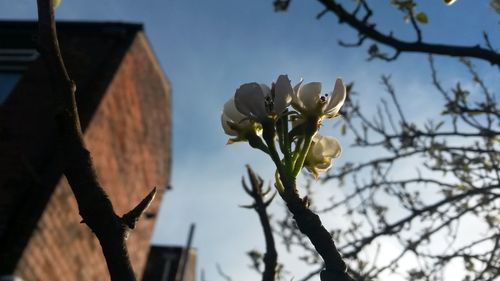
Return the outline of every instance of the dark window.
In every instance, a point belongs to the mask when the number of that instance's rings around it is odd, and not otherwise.
[[[9,95],[15,87],[22,75],[22,73],[20,72],[0,72],[0,104],[3,104],[7,99]]]
[[[31,62],[35,60],[38,56],[38,52],[34,49],[21,49],[23,48],[16,49],[0,48],[0,104],[4,103],[19,81],[23,73]]]

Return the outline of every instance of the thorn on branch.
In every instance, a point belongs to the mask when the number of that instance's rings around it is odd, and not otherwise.
[[[239,207],[247,209],[255,209],[257,206],[255,204],[251,204],[249,205],[239,205]]]
[[[157,190],[155,186],[152,191],[135,207],[130,211],[124,215],[123,214],[122,220],[130,229],[134,229],[137,221],[138,221],[143,212],[148,208],[155,197]]]

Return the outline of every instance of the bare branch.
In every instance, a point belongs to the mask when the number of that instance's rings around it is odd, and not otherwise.
[[[132,281],[136,280],[129,258],[125,242],[130,229],[134,227],[136,221],[152,200],[155,193],[155,189],[134,209],[121,218],[114,212],[112,204],[103,188],[99,184],[89,151],[85,148],[75,98],[76,86],[67,73],[59,47],[54,16],[52,0],[37,0],[39,24],[39,50],[46,63],[51,79],[55,108],[54,114],[58,126],[60,154],[64,165],[64,173],[68,180],[77,202],[82,221],[87,224],[97,237],[101,245],[112,281]]]
[[[263,258],[265,268],[262,275],[262,281],[273,281],[275,280],[277,264],[277,253],[269,217],[266,209],[277,193],[274,193],[269,199],[265,200],[264,196],[270,192],[270,188],[266,191],[262,190],[263,185],[263,181],[252,169],[248,164],[247,166],[248,177],[251,184],[251,190],[247,185],[243,178],[242,184],[245,191],[254,199],[254,203],[251,205],[258,215],[263,229],[266,245],[266,252]]]
[[[478,45],[468,47],[451,45],[427,43],[420,40],[419,29],[417,29],[417,40],[414,42],[403,41],[391,35],[384,34],[375,28],[375,25],[369,23],[365,20],[360,20],[353,14],[346,11],[343,6],[333,0],[317,0],[321,3],[330,11],[336,15],[341,23],[346,23],[363,35],[375,41],[390,47],[394,49],[398,55],[403,52],[413,52],[431,54],[436,54],[457,57],[466,57],[482,59],[489,62],[493,65],[500,66],[500,54],[488,48],[488,49],[483,48]]]

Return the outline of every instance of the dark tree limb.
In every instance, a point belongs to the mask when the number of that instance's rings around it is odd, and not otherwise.
[[[354,15],[345,10],[343,6],[332,0],[317,0],[321,3],[330,11],[336,15],[341,23],[346,23],[349,25],[361,34],[375,41],[390,47],[396,50],[396,53],[409,52],[444,55],[456,57],[466,57],[482,59],[489,62],[493,65],[500,66],[500,54],[488,48],[488,49],[483,48],[478,45],[469,47],[461,46],[428,43],[421,41],[421,34],[418,39],[418,40],[414,42],[404,41],[392,36],[392,34],[387,35],[377,30],[373,24],[369,24],[365,21],[359,19]]]
[[[251,188],[250,189],[243,178],[242,180],[242,184],[245,191],[249,195],[254,199],[254,203],[250,206],[248,206],[256,211],[263,229],[266,245],[266,252],[263,259],[264,263],[264,271],[262,275],[262,281],[274,281],[276,276],[277,260],[277,252],[275,247],[275,243],[269,218],[269,216],[266,209],[275,197],[276,193],[275,193],[268,199],[264,201],[264,197],[272,190],[270,188],[264,191],[262,187],[264,183],[262,179],[253,171],[251,167],[247,165],[247,170]]]
[[[333,240],[332,235],[323,225],[318,215],[309,209],[307,198],[302,199],[296,191],[296,187],[289,187],[285,186],[285,192],[281,195],[287,205],[288,209],[293,215],[293,217],[300,231],[308,237],[316,250],[323,260],[326,268],[320,272],[321,281],[351,281],[355,280],[348,274],[348,268]]]
[[[39,27],[38,48],[47,65],[47,69],[50,74],[54,103],[54,113],[58,127],[58,144],[64,167],[64,173],[75,196],[82,219],[94,233],[100,242],[112,281],[132,281],[136,280],[129,258],[125,242],[129,231],[135,227],[135,223],[153,199],[157,190],[155,189],[133,209],[122,217],[115,213],[112,204],[103,188],[100,186],[91,157],[90,152],[85,148],[75,98],[76,86],[67,73],[59,47],[53,9],[52,0],[37,0],[38,7]]]
[[[347,272],[348,268],[334,242],[331,233],[323,226],[319,216],[309,209],[307,197],[302,199],[296,191],[296,187],[285,186],[285,192],[280,194],[286,203],[289,210],[293,215],[293,217],[300,231],[309,238],[317,252],[324,259],[324,267],[319,270],[322,281],[355,281]],[[262,224],[266,240],[266,253],[264,257],[265,269],[262,281],[274,281],[277,255],[275,248],[274,240],[266,209],[274,197],[274,195],[265,202],[263,198],[270,190],[262,191],[263,180],[255,174],[251,168],[247,165],[248,174],[252,188],[250,189],[243,178],[242,182],[243,188],[254,200],[253,204],[244,207],[256,209]]]

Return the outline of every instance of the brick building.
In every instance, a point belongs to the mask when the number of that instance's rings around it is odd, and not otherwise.
[[[0,276],[15,275],[25,281],[48,280],[52,281],[109,280],[106,266],[98,241],[86,226],[81,224],[75,199],[64,177],[55,147],[53,116],[48,115],[50,89],[48,76],[35,48],[36,24],[25,22],[0,22]],[[159,187],[159,194],[127,241],[133,266],[138,275],[144,271],[152,231],[162,194],[169,182],[171,127],[170,102],[170,87],[156,59],[140,25],[115,23],[59,23],[58,28],[61,49],[70,75],[77,83],[77,101],[86,143],[92,154],[100,181],[108,193],[118,214],[126,212],[144,197],[154,186]]]

